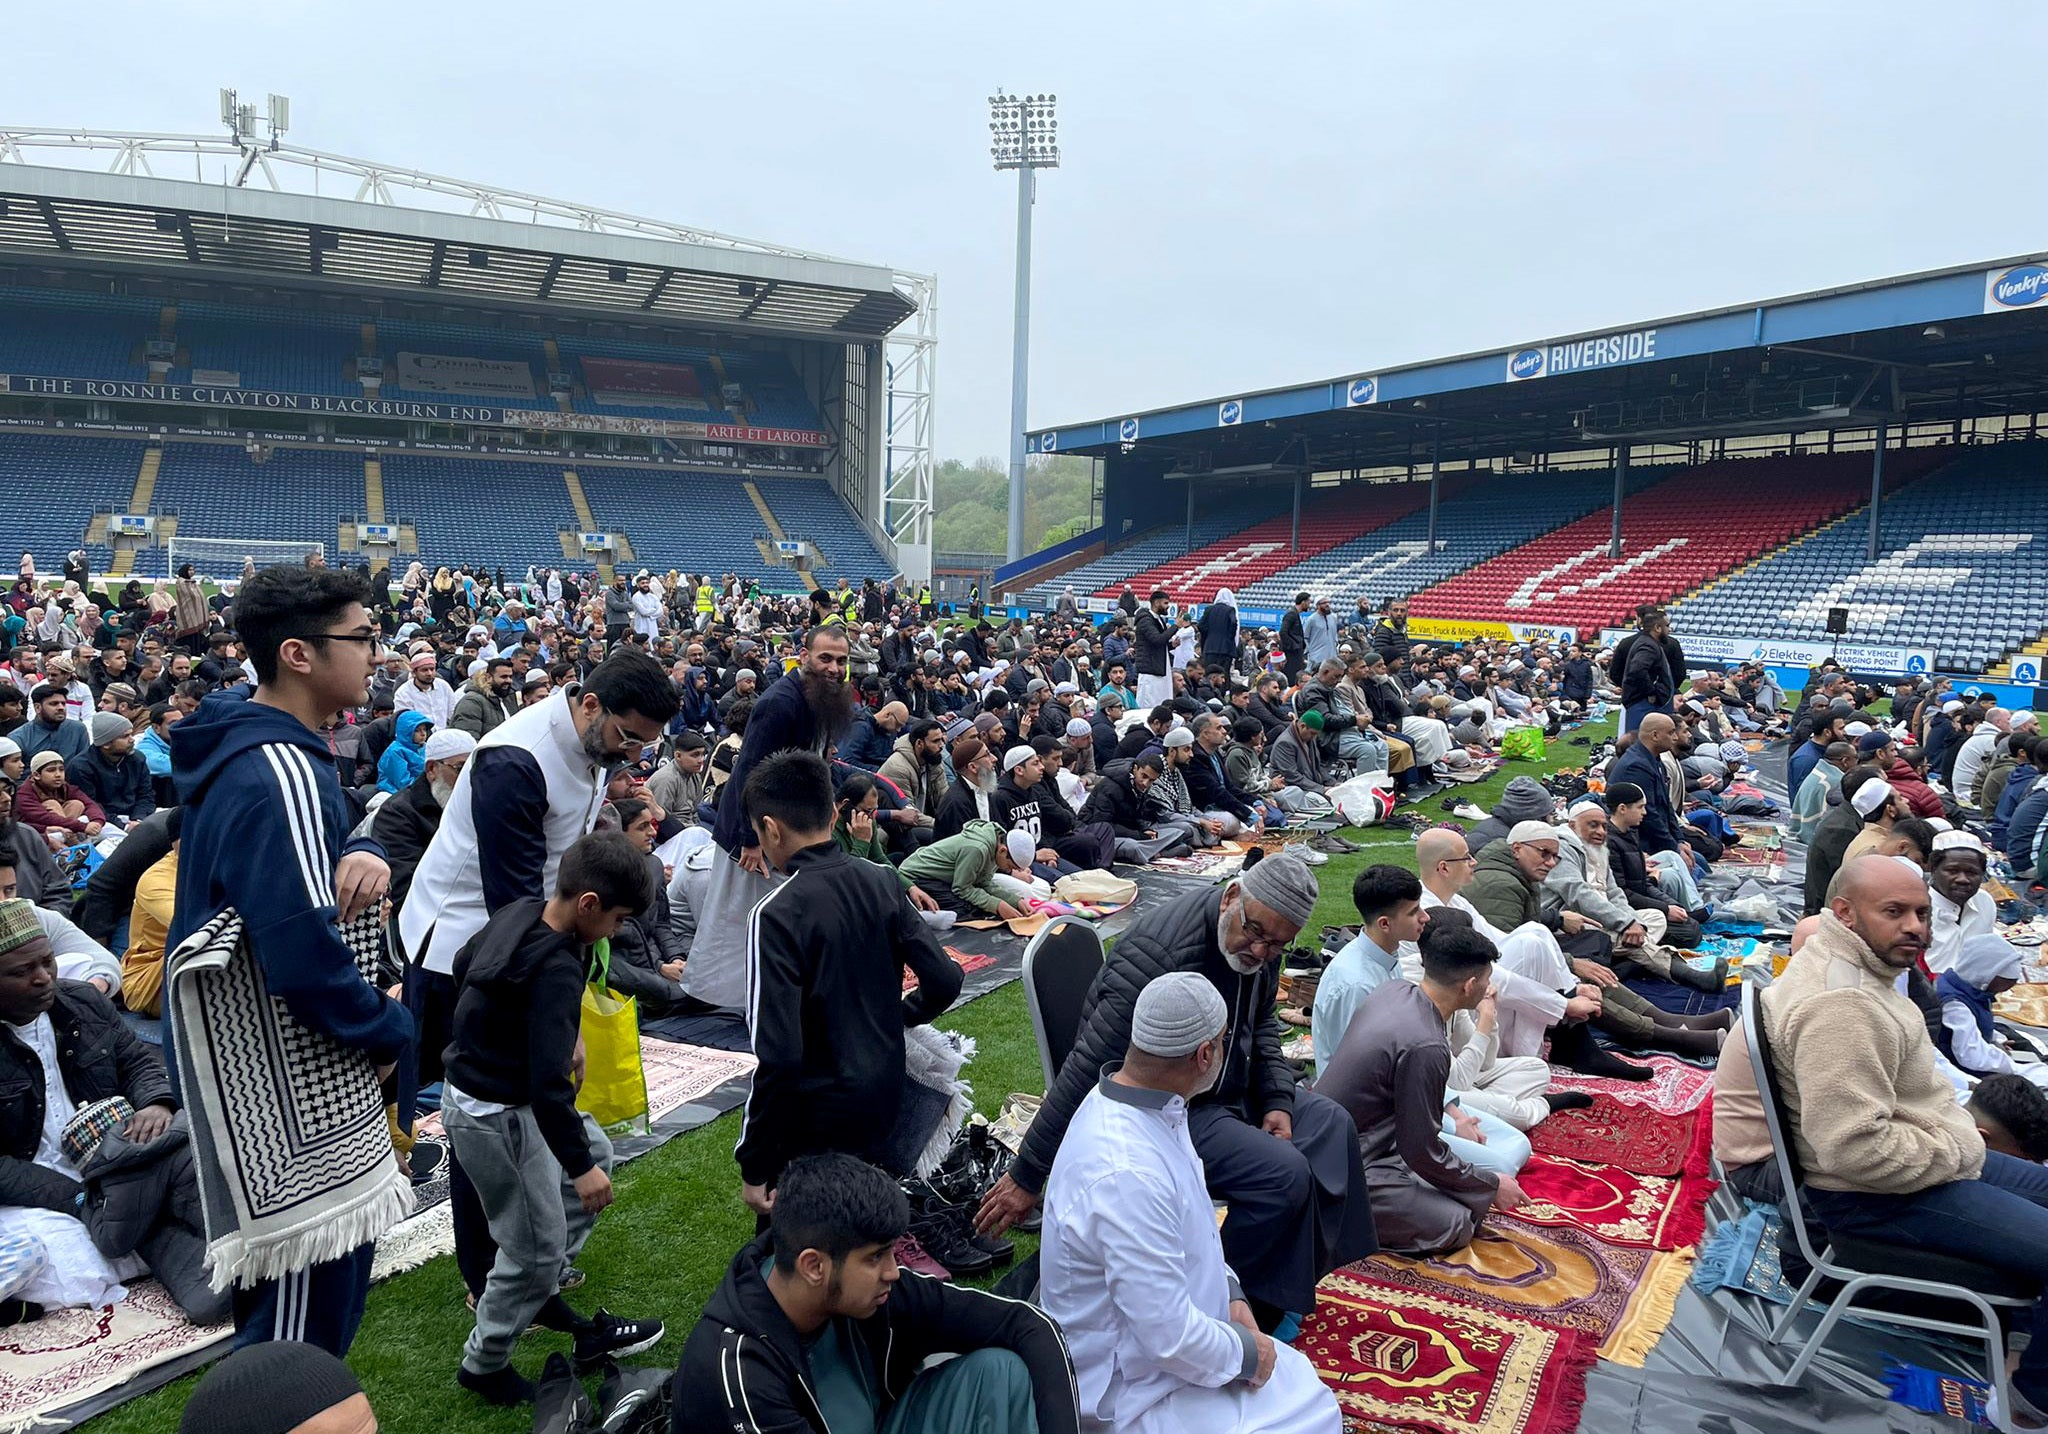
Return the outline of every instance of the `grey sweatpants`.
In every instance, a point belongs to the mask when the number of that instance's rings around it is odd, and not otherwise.
[[[530,1106],[519,1106],[478,1118],[444,1102],[442,1117],[453,1151],[481,1200],[498,1251],[475,1310],[475,1326],[466,1342],[462,1362],[472,1373],[489,1373],[507,1366],[512,1346],[547,1300],[557,1292],[562,1271],[587,1241],[596,1217],[585,1214],[571,1182],[543,1138]],[[610,1173],[612,1145],[600,1127],[587,1115],[583,1116],[584,1134],[596,1163]]]

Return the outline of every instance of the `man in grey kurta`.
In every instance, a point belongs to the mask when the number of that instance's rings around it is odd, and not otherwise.
[[[1352,1020],[1316,1090],[1348,1109],[1356,1125],[1380,1245],[1385,1250],[1421,1256],[1465,1247],[1490,1208],[1513,1209],[1526,1199],[1513,1176],[1480,1170],[1449,1150],[1441,1136],[1441,1118],[1452,1057],[1446,1025],[1455,1012],[1474,1009],[1490,988],[1495,947],[1475,929],[1424,930],[1421,943],[1423,982],[1389,981],[1372,992]]]

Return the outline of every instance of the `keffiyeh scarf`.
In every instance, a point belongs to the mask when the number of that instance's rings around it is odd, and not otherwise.
[[[212,1287],[251,1286],[330,1260],[371,1241],[413,1210],[412,1192],[395,1159],[376,1071],[368,1057],[298,1023],[268,986],[237,913],[229,908],[185,939],[166,959],[167,1012],[172,1020],[182,1097],[190,1111]],[[375,908],[340,928],[368,981],[373,979],[383,932]]]

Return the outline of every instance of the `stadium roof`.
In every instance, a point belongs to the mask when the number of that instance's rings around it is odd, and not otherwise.
[[[1686,441],[1747,433],[1783,434],[2048,412],[2048,258],[2037,256],[1957,267],[1566,336],[1423,363],[1359,371],[1308,385],[1215,396],[1193,403],[1032,431],[1030,450],[1149,460],[1190,476],[1290,467],[1320,472],[1427,462],[1433,445],[1444,460],[1476,460],[1573,448]]]
[[[368,295],[572,310],[587,318],[596,310],[639,323],[676,323],[843,342],[877,342],[915,311],[889,268],[738,244],[612,232],[184,180],[0,163],[0,259],[231,282],[293,283],[355,289]]]

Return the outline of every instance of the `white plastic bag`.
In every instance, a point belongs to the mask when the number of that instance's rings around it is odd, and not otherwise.
[[[1393,778],[1385,771],[1375,771],[1354,777],[1328,790],[1327,797],[1339,815],[1349,824],[1362,827],[1381,823],[1394,811],[1396,800]]]

